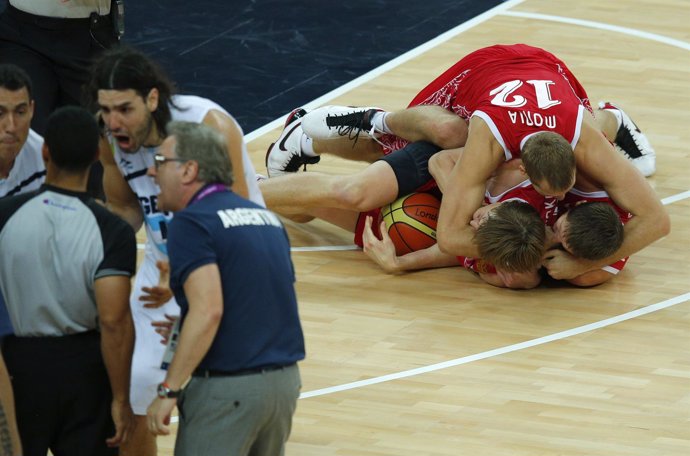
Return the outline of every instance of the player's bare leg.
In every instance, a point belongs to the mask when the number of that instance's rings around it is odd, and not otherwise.
[[[341,138],[326,140],[313,140],[313,147],[314,151],[317,155],[328,154],[334,155],[348,160],[361,161],[372,163],[379,159],[383,156],[383,151],[382,146],[373,139],[367,138],[354,142],[346,138]]]
[[[466,121],[454,113],[439,106],[417,106],[410,108],[388,113],[385,118],[386,125],[392,133],[411,142],[423,140],[433,143],[443,149],[452,149],[464,146],[467,140],[468,126]]]
[[[371,210],[393,201],[398,196],[398,185],[394,171],[389,164],[384,161],[377,161],[358,173],[350,175],[331,175],[313,172],[285,175],[261,181],[259,185],[268,208],[284,214],[308,214],[311,208],[327,207],[345,209],[360,212]]]
[[[452,112],[438,106],[419,106],[391,112],[385,112],[379,108],[367,107],[325,106],[312,111],[305,116],[302,124],[305,134],[314,139],[327,140],[338,138],[346,138],[355,143],[365,139],[375,139],[384,134],[393,134],[411,142],[428,141],[444,149],[463,147],[467,139],[468,127],[467,122]]]

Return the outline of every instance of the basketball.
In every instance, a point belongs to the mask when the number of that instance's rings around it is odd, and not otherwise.
[[[385,223],[387,231],[395,246],[397,255],[400,256],[415,251],[427,248],[436,243],[436,230],[440,201],[433,195],[426,193],[413,193],[402,197],[389,205],[381,207],[381,216]]]

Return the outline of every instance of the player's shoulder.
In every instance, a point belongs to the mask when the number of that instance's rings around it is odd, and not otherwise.
[[[121,233],[121,234],[134,236],[135,234],[132,226],[119,216],[113,213],[100,203],[91,197],[88,197],[83,200],[84,203],[93,214],[102,230],[104,231]]]

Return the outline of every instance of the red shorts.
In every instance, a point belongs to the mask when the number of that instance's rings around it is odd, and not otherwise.
[[[361,248],[363,248],[363,233],[365,225],[365,221],[367,216],[373,216],[372,229],[377,238],[381,239],[380,226],[381,218],[380,213],[380,209],[375,209],[370,211],[360,213],[356,224],[354,236],[354,243]]]

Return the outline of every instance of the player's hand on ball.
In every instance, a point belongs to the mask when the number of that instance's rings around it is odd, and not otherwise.
[[[396,249],[390,237],[387,232],[385,222],[381,222],[380,231],[382,239],[378,239],[372,229],[373,218],[370,216],[366,216],[364,230],[362,236],[364,253],[388,273],[393,273],[398,272]]]

